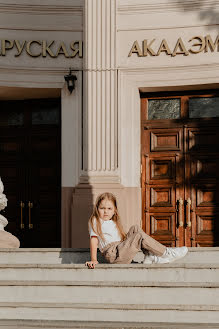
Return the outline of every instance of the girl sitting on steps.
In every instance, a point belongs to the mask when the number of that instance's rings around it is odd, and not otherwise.
[[[97,250],[98,246],[105,259],[110,263],[117,264],[129,264],[141,249],[145,255],[143,262],[145,264],[151,264],[158,263],[163,264],[172,262],[185,256],[188,251],[187,247],[171,248],[166,247],[148,235],[137,225],[132,226],[129,230],[127,234],[124,233],[118,212],[116,199],[114,195],[110,193],[104,193],[99,195],[96,201],[93,212],[89,220],[88,226],[90,235],[90,250],[91,260],[84,263],[90,268],[95,268],[95,265],[98,264],[97,257]]]

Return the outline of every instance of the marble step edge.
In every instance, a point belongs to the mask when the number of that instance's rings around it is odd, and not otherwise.
[[[73,286],[102,287],[118,287],[122,288],[129,287],[140,287],[144,288],[149,287],[160,287],[171,288],[173,289],[177,287],[199,288],[219,288],[219,282],[172,282],[162,282],[153,281],[155,282],[147,281],[142,281],[138,282],[134,281],[73,281],[65,280],[67,281],[61,280],[39,280],[41,281],[33,280],[0,280],[0,287],[3,286],[31,286]]]
[[[4,319],[37,320],[48,320],[75,321],[80,322],[81,320],[86,321],[92,321],[106,323],[106,321],[133,323],[133,321],[140,323],[147,321],[149,323],[160,323],[161,319],[164,323],[168,323],[165,329],[169,328],[169,324],[179,322],[185,325],[192,322],[193,324],[200,323],[205,324],[205,329],[209,328],[209,324],[217,324],[217,329],[219,328],[219,311],[203,310],[182,310],[170,310],[172,309],[165,310],[155,309],[151,310],[125,309],[118,310],[117,308],[113,309],[99,309],[67,308],[47,308],[9,307],[0,307],[0,319]]]
[[[180,268],[187,269],[219,269],[219,263],[181,263],[176,262],[168,264],[142,264],[137,263],[127,264],[100,264],[96,265],[95,269],[89,269],[83,264],[56,264],[34,263],[30,264],[22,263],[0,263],[0,270],[6,268],[32,268],[65,269],[73,269],[78,270],[78,269],[94,271],[100,270],[115,269],[129,269],[138,270],[136,269],[148,270],[157,268],[162,269],[176,269]]]
[[[52,308],[59,309],[57,308],[64,309],[62,308],[69,309],[97,309],[99,310],[104,309],[104,310],[108,309],[113,310],[113,309],[118,310],[149,310],[184,311],[208,311],[219,312],[219,305],[196,305],[174,304],[128,304],[106,303],[56,303],[58,302],[51,303],[47,303],[39,302],[41,303],[27,302],[29,303],[21,302],[0,302],[0,308],[10,308],[14,309],[17,308],[25,308],[29,309],[33,308],[40,309],[48,309]]]
[[[147,322],[125,322],[93,321],[76,321],[68,320],[70,321],[62,320],[23,320],[17,319],[13,320],[9,319],[0,320],[0,328],[5,329],[16,329],[20,328],[25,329],[25,328],[30,329],[42,328],[55,329],[108,329],[144,329],[200,329],[206,329],[206,323],[173,323],[159,322],[155,323],[151,322],[145,323]],[[218,324],[208,324],[207,327],[209,329],[217,329],[219,328]]]
[[[16,252],[20,253],[21,252],[74,252],[85,253],[90,251],[90,249],[88,248],[0,248],[0,253],[3,252],[9,252],[11,253]],[[188,247],[190,253],[191,252],[204,252],[202,251],[210,252],[208,251],[215,252],[219,252],[219,247]]]

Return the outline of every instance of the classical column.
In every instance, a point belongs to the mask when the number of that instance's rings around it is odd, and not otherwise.
[[[117,155],[118,149],[118,136],[117,132],[118,128],[117,111],[117,81],[116,58],[116,0],[85,0],[84,25],[84,56],[85,60],[84,67],[84,110],[83,133],[83,169],[80,181],[90,183],[102,183],[106,182],[112,183],[119,182],[118,173],[118,159]]]
[[[118,190],[121,190],[120,179],[118,169],[118,125],[117,102],[117,80],[116,57],[116,0],[84,0],[84,43],[83,56],[84,60],[83,67],[83,144],[82,169],[79,182],[76,186],[72,197],[71,218],[71,224],[69,228],[71,232],[71,240],[65,247],[87,247],[89,244],[87,224],[89,218],[92,212],[93,205],[98,194],[108,191],[118,195]]]

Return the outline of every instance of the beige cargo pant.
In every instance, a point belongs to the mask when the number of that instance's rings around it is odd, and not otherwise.
[[[133,225],[129,230],[124,241],[118,242],[114,242],[109,244],[103,249],[102,253],[105,258],[109,263],[120,264],[130,264],[136,254],[141,250],[145,253],[149,251],[158,256],[162,256],[167,247],[158,242],[154,239],[146,234],[138,225]]]

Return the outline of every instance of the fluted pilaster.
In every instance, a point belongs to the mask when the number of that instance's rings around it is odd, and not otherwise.
[[[84,112],[83,143],[84,147],[83,158],[83,171],[84,175],[93,176],[115,176],[118,165],[117,152],[118,148],[117,119],[117,91],[116,50],[116,0],[85,0],[85,11],[84,15],[85,19],[84,52],[85,56],[84,71]]]

